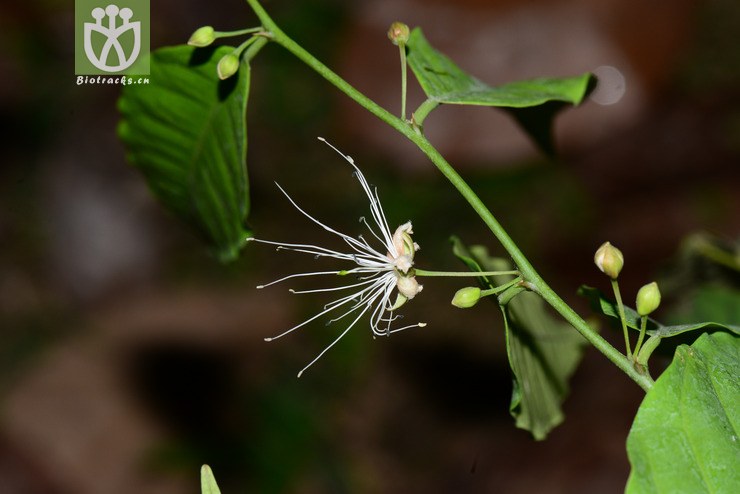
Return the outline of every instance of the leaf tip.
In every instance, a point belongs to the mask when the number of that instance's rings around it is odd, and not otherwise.
[[[201,485],[201,494],[220,494],[220,490],[217,484],[214,476],[212,470],[209,465],[205,464],[201,467],[200,473]]]

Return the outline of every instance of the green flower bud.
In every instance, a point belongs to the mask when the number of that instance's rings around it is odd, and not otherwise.
[[[481,289],[477,287],[465,287],[456,292],[451,302],[453,306],[460,308],[470,308],[477,304],[481,297]]]
[[[661,295],[658,286],[656,282],[652,282],[640,288],[637,294],[636,303],[637,312],[641,316],[645,316],[653,312],[660,305]]]
[[[613,279],[617,279],[621,271],[624,264],[624,258],[622,252],[608,242],[604,242],[595,253],[594,262],[599,269]]]
[[[216,39],[214,30],[212,26],[203,26],[195,31],[191,36],[187,44],[191,46],[198,47],[205,47],[210,45]]]
[[[238,71],[239,65],[239,60],[238,56],[233,53],[229,53],[221,58],[217,66],[217,70],[218,76],[222,81],[234,75]]]
[[[409,36],[409,28],[406,24],[397,21],[392,23],[388,31],[388,37],[394,45],[405,44],[408,42]]]

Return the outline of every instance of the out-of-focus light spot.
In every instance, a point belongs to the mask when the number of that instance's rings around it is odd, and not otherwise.
[[[598,81],[596,87],[590,96],[591,100],[600,105],[612,105],[620,101],[626,91],[626,81],[622,72],[615,67],[606,65],[598,67],[592,71],[597,77]]]

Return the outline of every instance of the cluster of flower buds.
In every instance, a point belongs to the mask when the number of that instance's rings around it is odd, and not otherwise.
[[[624,256],[620,250],[607,241],[602,244],[597,250],[594,257],[594,262],[599,269],[613,280],[617,279],[624,265]],[[660,306],[661,296],[658,286],[656,282],[652,282],[641,287],[637,294],[636,303],[636,307],[637,311],[640,316],[647,316]]]
[[[234,34],[232,33],[226,33],[216,32],[212,26],[204,26],[199,28],[192,34],[187,43],[189,45],[198,48],[210,46],[217,38]],[[237,48],[232,52],[225,55],[220,59],[217,65],[217,72],[219,79],[224,80],[234,75],[238,71],[240,62],[239,58],[241,51]]]
[[[251,34],[252,36],[221,58],[217,65],[217,71],[218,77],[222,80],[229,78],[236,74],[239,69],[242,54],[249,45],[254,42],[257,36],[266,34],[261,27],[243,29],[235,31],[225,32],[215,31],[212,26],[204,26],[197,29],[191,36],[187,44],[197,48],[201,48],[209,46],[217,39],[221,38],[241,36]]]

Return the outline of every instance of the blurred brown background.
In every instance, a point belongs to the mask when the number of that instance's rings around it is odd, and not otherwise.
[[[428,280],[423,294],[408,305],[407,318],[428,322],[426,328],[375,341],[361,324],[298,381],[294,374],[329,342],[340,328],[319,323],[269,345],[263,341],[313,314],[328,300],[319,295],[291,296],[283,285],[257,292],[253,286],[308,267],[313,260],[250,245],[238,262],[224,267],[208,256],[188,230],[159,207],[136,171],[129,168],[115,135],[117,87],[75,86],[73,63],[73,8],[69,1],[4,2],[0,8],[0,99],[3,152],[0,174],[0,494],[196,493],[200,463],[211,463],[224,492],[353,493],[431,492],[584,493],[622,491],[629,469],[623,445],[642,392],[591,349],[573,380],[565,421],[544,443],[515,428],[507,410],[511,387],[498,310],[492,303],[466,312],[447,305],[459,282]],[[479,108],[439,108],[425,123],[429,137],[472,184],[554,287],[585,314],[589,313],[574,293],[581,282],[609,288],[592,263],[593,251],[607,238],[622,249],[627,259],[621,289],[629,301],[639,286],[674,269],[682,240],[700,230],[731,242],[740,231],[740,4],[732,0],[622,1],[410,1],[272,0],[264,5],[286,32],[372,98],[394,111],[400,105],[398,54],[384,33],[395,19],[423,27],[428,40],[476,76],[494,85],[522,78],[598,72],[603,81],[592,99],[557,119],[558,163],[546,162],[505,113]],[[277,181],[315,216],[352,234],[367,207],[345,165],[315,139],[322,135],[352,156],[379,190],[392,225],[413,219],[421,267],[458,270],[446,240],[452,233],[501,253],[477,218],[419,152],[278,48],[269,45],[255,61],[249,116],[250,223],[261,238],[325,243],[327,238],[289,206],[272,182]],[[151,48],[184,42],[201,24],[228,31],[257,24],[244,1],[220,2],[153,0]],[[411,82],[410,109],[422,102],[420,90]],[[622,336],[605,328],[605,335],[617,344]]]

